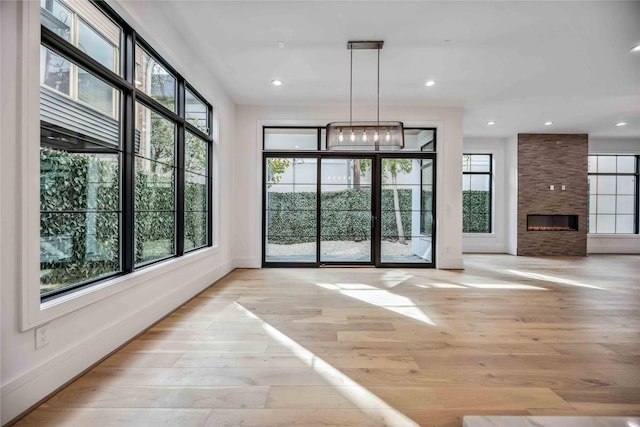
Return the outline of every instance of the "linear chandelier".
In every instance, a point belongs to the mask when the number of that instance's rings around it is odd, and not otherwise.
[[[385,42],[382,41],[348,41],[347,48],[351,51],[350,66],[350,116],[348,122],[332,122],[327,125],[326,133],[328,150],[399,150],[404,147],[404,136],[403,123],[395,121],[380,121],[380,50]],[[377,121],[353,121],[353,53],[354,49],[377,49]]]

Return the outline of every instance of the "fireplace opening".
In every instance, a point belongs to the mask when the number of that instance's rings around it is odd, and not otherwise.
[[[527,215],[527,231],[578,231],[578,215],[535,215]]]

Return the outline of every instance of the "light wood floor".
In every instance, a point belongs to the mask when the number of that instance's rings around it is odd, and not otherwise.
[[[466,271],[406,269],[271,269],[234,271],[46,402],[21,421],[18,425],[175,426],[364,426],[395,425],[460,426],[463,415],[640,415],[640,256],[591,256],[587,258],[530,258],[501,255],[465,255]]]

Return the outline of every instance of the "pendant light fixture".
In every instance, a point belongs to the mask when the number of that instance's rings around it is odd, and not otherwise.
[[[350,56],[350,116],[348,122],[333,122],[328,124],[326,129],[327,145],[327,150],[401,150],[404,146],[404,136],[403,123],[395,121],[380,122],[380,51],[384,43],[383,41],[349,41],[346,48],[351,51]],[[377,121],[353,121],[353,52],[357,49],[377,49]]]

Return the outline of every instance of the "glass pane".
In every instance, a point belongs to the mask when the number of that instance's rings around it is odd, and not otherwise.
[[[40,211],[118,211],[120,206],[119,197],[119,154],[74,153],[43,147],[40,151]]]
[[[185,120],[190,123],[203,132],[208,133],[209,126],[208,123],[208,110],[206,105],[197,97],[186,88],[185,95]]]
[[[630,234],[634,233],[634,214],[630,215],[616,215],[616,233],[626,233]]]
[[[590,213],[594,213],[594,215],[597,211],[597,196],[595,195],[590,195],[588,199],[588,212]]]
[[[402,158],[383,158],[381,164],[381,169],[383,176],[383,183],[381,191],[381,261],[387,263],[423,263],[431,261],[432,203],[433,164],[432,160],[426,160]]]
[[[316,128],[304,129],[270,128],[264,129],[264,150],[317,150],[317,134],[318,130]]]
[[[597,191],[598,194],[608,194],[612,195],[616,194],[616,176],[598,176]]]
[[[371,159],[322,159],[321,200],[321,248],[320,261],[367,262],[371,261],[371,192],[370,181]]]
[[[184,249],[187,251],[207,245],[207,224],[208,212],[204,211],[185,211],[185,226]]]
[[[66,41],[71,42],[71,34],[73,23],[73,19],[74,15],[72,11],[57,0],[40,0],[40,18],[41,24],[55,33]]]
[[[615,233],[615,215],[597,215],[597,222],[596,233]]]
[[[630,195],[635,195],[635,176],[617,176],[617,194]]]
[[[490,180],[488,175],[483,175],[473,174],[470,175],[471,179],[471,183],[470,188],[471,191],[478,191],[487,192],[491,189],[489,184]]]
[[[598,173],[616,173],[616,156],[608,156],[602,155],[598,157]]]
[[[491,172],[491,155],[476,155],[471,155],[471,172]]]
[[[589,175],[588,178],[588,183],[587,181],[588,186],[587,190],[589,194],[596,194],[597,192],[597,183],[598,177],[594,175]]]
[[[266,236],[265,261],[270,262],[316,262],[317,192],[316,194],[317,159],[269,158],[267,162],[267,185],[266,228]],[[287,174],[286,183],[280,184],[283,174]],[[303,159],[305,163],[295,162]]]
[[[135,196],[134,206],[135,214],[134,238],[135,242],[135,260],[136,266],[154,260],[164,258],[174,253],[175,225],[175,181],[174,168],[162,163],[154,162],[150,160],[136,157]]]
[[[466,174],[462,176],[463,191],[470,191],[471,189],[471,175],[466,175]]]
[[[435,131],[432,129],[426,129],[404,128],[404,141],[405,145],[402,151],[423,151],[430,152],[435,150]]]
[[[40,192],[41,226],[41,293],[45,293],[88,280],[102,277],[120,271],[119,240],[120,219],[119,202],[120,189],[119,154],[74,153],[43,147],[40,151],[40,163],[41,175]]]
[[[174,166],[175,138],[175,124],[161,115],[137,102],[136,107],[136,131],[139,136],[139,141],[136,153],[141,156],[169,166]]]
[[[82,101],[98,111],[111,118],[116,118],[119,113],[115,107],[117,101],[115,97],[116,91],[109,85],[93,75],[80,68],[78,70],[78,100]]]
[[[136,157],[135,198],[135,211],[174,211],[174,191],[175,185],[174,168],[169,168],[164,164],[151,161],[147,159]]]
[[[135,262],[136,266],[173,255],[175,252],[174,246],[175,234],[175,213],[172,211],[168,212],[164,211],[137,211],[135,215],[134,242],[135,240]]]
[[[117,61],[118,49],[102,35],[82,19],[79,19],[78,30],[78,47],[101,64],[110,70],[116,73],[118,72]],[[119,42],[119,33],[116,41]]]
[[[617,173],[636,173],[636,164],[635,166],[636,161],[635,156],[617,156]]]
[[[120,212],[115,212],[42,212],[40,219],[41,234],[40,241],[40,269],[41,295],[83,282],[98,279],[120,271],[119,242]]]
[[[207,211],[207,178],[201,175],[185,172],[185,210],[190,211]]]
[[[137,45],[135,53],[136,59],[136,70],[135,81],[136,87],[170,110],[175,112],[175,103],[176,81],[175,77],[171,74],[154,58],[147,53],[141,46]]]
[[[609,213],[611,214],[615,213],[616,203],[616,196],[612,195],[597,195],[597,214],[605,214]]]
[[[589,173],[593,173],[597,172],[597,166],[598,156],[593,155],[589,155],[591,156],[588,156],[588,171]]]
[[[635,208],[635,196],[617,196],[616,205],[616,214],[634,214]]]
[[[588,233],[596,233],[596,215],[594,214],[590,214],[588,217]]]
[[[185,140],[185,169],[202,175],[207,175],[207,142],[187,132]]]
[[[56,53],[41,45],[40,76],[40,83],[51,89],[66,95],[70,95],[70,69],[71,65],[69,61]]]

